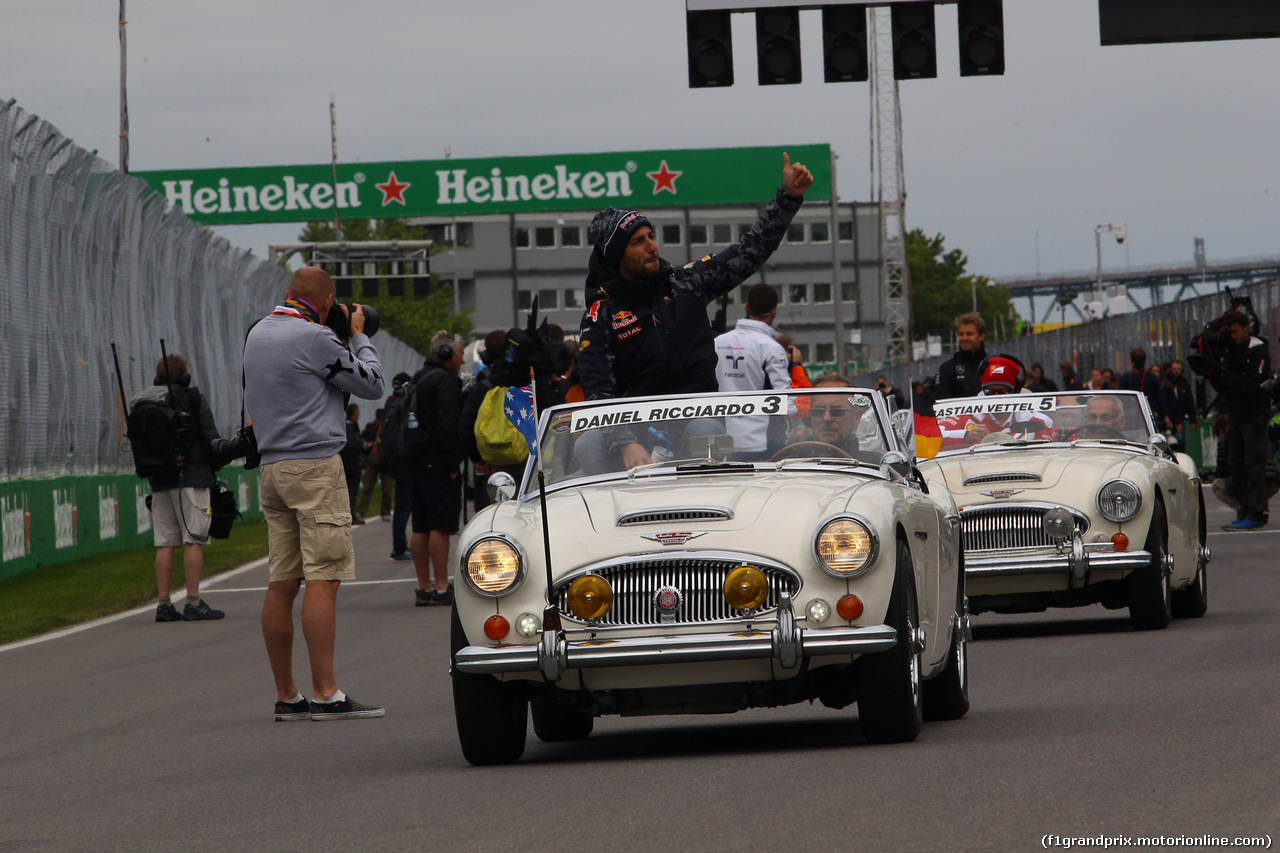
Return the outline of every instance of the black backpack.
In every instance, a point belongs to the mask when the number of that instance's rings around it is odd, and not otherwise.
[[[141,478],[173,479],[181,476],[185,458],[192,453],[198,433],[196,419],[191,410],[199,404],[194,390],[170,388],[163,400],[140,400],[134,404],[126,419],[126,436],[130,442],[136,473]]]
[[[418,399],[419,381],[407,383],[400,395],[385,406],[383,426],[380,433],[383,451],[389,464],[399,465],[424,455],[430,443],[429,430],[418,419]]]

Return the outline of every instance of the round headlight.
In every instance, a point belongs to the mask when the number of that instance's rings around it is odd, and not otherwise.
[[[614,601],[614,593],[607,580],[597,575],[585,575],[572,582],[567,595],[567,601],[570,611],[579,618],[585,620],[598,619],[609,611]]]
[[[485,596],[499,596],[511,590],[522,576],[522,561],[519,553],[513,545],[503,539],[485,539],[476,543],[468,552],[465,563],[466,579],[475,591]]]
[[[754,567],[744,565],[736,568],[729,573],[723,587],[723,594],[728,604],[736,610],[757,610],[767,601],[769,590],[768,582],[763,572]]]
[[[1124,522],[1133,518],[1138,512],[1141,506],[1141,494],[1137,486],[1126,480],[1117,479],[1107,482],[1099,491],[1097,501],[1098,509],[1104,518],[1112,522]]]
[[[838,577],[851,577],[867,569],[874,559],[878,548],[877,537],[868,525],[856,518],[842,517],[828,522],[818,534],[815,544],[816,557],[820,566],[828,572]]]

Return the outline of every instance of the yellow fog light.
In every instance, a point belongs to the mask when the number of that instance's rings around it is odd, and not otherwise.
[[[762,607],[767,600],[769,591],[768,581],[763,572],[753,566],[739,566],[728,574],[723,589],[724,596],[729,605],[738,610],[756,610]]]
[[[519,553],[511,544],[501,539],[485,539],[475,544],[468,552],[465,563],[467,579],[475,590],[483,595],[494,596],[500,595],[512,589],[522,575],[522,563]]]
[[[613,591],[606,579],[597,575],[586,575],[574,581],[570,587],[567,598],[570,611],[579,618],[588,620],[600,618],[609,611],[613,603],[614,597]]]

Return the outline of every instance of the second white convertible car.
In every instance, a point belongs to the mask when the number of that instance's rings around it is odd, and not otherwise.
[[[997,395],[940,401],[936,406],[942,434],[942,451],[933,459],[920,462],[922,470],[944,478],[959,508],[963,527],[966,583],[971,611],[1026,612],[1099,603],[1109,608],[1128,608],[1133,625],[1140,629],[1164,628],[1172,617],[1199,617],[1207,608],[1206,515],[1196,464],[1188,455],[1172,452],[1165,437],[1154,428],[1145,398],[1136,391]]]
[[[965,613],[958,516],[941,479],[925,482],[875,391],[840,389],[626,399],[555,407],[541,414],[537,440],[544,472],[531,460],[519,487],[504,473],[489,480],[499,500],[475,516],[462,532],[452,631],[451,668],[458,733],[465,758],[475,765],[517,761],[524,749],[528,716],[544,742],[585,738],[599,715],[710,713],[817,700],[834,709],[857,703],[860,728],[871,742],[914,740],[924,718],[957,718],[968,710]]]

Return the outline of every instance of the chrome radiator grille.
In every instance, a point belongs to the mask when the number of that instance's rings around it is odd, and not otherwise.
[[[1024,550],[1052,547],[1054,543],[1044,532],[1042,523],[1044,514],[1053,507],[1049,505],[1001,505],[977,507],[960,512],[965,552]],[[1081,514],[1069,509],[1076,522],[1076,529],[1084,533],[1088,528],[1088,520]]]
[[[735,560],[724,558],[671,558],[634,561],[593,568],[592,573],[607,579],[614,592],[614,604],[600,621],[601,625],[640,625],[657,624],[661,621],[653,598],[659,588],[669,585],[681,591],[682,603],[675,620],[676,624],[703,622],[741,618],[746,614],[729,606],[723,596],[723,586],[729,572],[742,565],[751,565],[764,572],[769,584],[768,598],[758,613],[776,608],[784,591],[794,596],[800,588],[799,578],[787,571],[750,560]],[[569,614],[567,598],[569,583],[565,581],[554,588],[554,597],[562,613]]]

